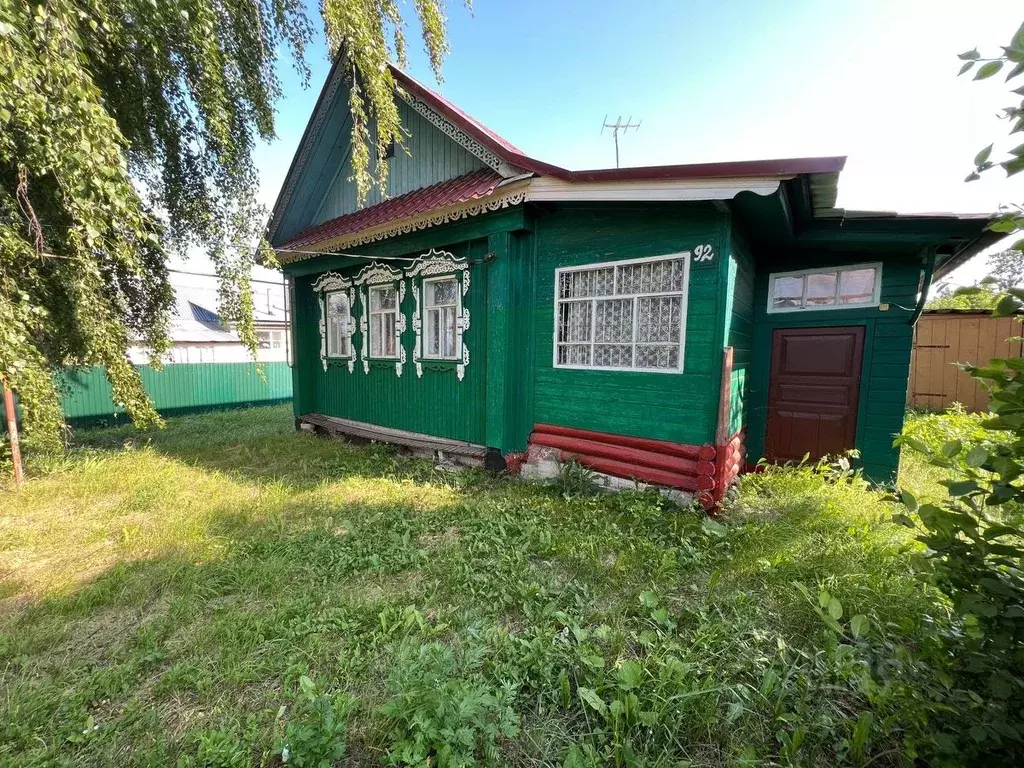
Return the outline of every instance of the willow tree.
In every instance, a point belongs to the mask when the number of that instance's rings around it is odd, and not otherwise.
[[[199,247],[209,254],[220,279],[219,311],[255,350],[250,274],[256,258],[273,259],[262,237],[267,214],[255,201],[259,180],[251,157],[257,142],[274,138],[275,104],[282,94],[275,68],[280,57],[290,57],[308,85],[306,54],[314,23],[299,0],[0,0],[0,374],[20,395],[27,434],[38,446],[59,447],[62,418],[55,373],[66,366],[104,365],[116,399],[140,427],[160,422],[126,353],[132,343],[147,347],[155,364],[166,352],[173,294],[168,279],[168,256]],[[405,61],[404,22],[396,0],[321,0],[321,12],[331,51],[352,73],[353,165],[360,196],[386,182],[387,164],[382,160],[371,173],[371,156],[402,136],[388,60]],[[443,0],[413,0],[420,30],[436,77],[448,50]]]

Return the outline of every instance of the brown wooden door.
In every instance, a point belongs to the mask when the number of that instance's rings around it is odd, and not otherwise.
[[[854,447],[864,338],[864,326],[848,327],[780,329],[773,332],[766,441],[766,457],[772,461],[798,460],[808,453],[813,460],[827,454],[835,454]]]

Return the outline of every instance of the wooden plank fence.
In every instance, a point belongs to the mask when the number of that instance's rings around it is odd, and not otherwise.
[[[908,406],[915,408],[943,411],[955,402],[963,404],[971,412],[987,410],[989,398],[987,392],[971,377],[956,367],[957,362],[984,364],[994,357],[1010,358],[1024,356],[1021,341],[1009,341],[1010,338],[1024,335],[1024,331],[1017,317],[996,318],[985,312],[936,311],[923,313],[916,327],[908,393]]]

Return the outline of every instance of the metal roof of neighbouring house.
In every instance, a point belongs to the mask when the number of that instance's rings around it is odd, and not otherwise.
[[[392,65],[398,97],[430,111],[436,124],[447,124],[447,133],[490,167],[427,186],[306,228],[280,242],[274,241],[289,191],[308,160],[308,145],[323,122],[339,76],[339,57],[329,74],[283,184],[267,231],[282,263],[307,258],[332,248],[343,248],[441,224],[458,218],[525,202],[734,200],[743,191],[766,197],[780,191],[790,197],[795,217],[803,222],[814,220],[830,226],[835,222],[854,224],[860,228],[884,225],[894,231],[932,226],[932,239],[942,238],[943,255],[937,268],[944,274],[999,239],[991,232],[980,233],[988,215],[910,214],[836,209],[839,176],[847,161],[845,156],[770,159],[584,170],[573,171],[530,156],[440,95]]]
[[[217,281],[213,276],[197,285],[188,285],[174,280],[172,275],[172,283],[175,293],[175,304],[172,309],[170,335],[171,342],[180,343],[212,342],[217,343],[240,343],[237,333],[224,323],[216,310],[217,302]],[[283,287],[260,284],[253,287],[254,319],[257,326],[283,327],[287,320]]]

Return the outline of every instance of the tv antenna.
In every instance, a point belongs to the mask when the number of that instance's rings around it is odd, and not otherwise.
[[[615,145],[616,163],[616,168],[620,167],[619,152],[619,135],[620,131],[624,134],[630,129],[638,130],[643,120],[641,120],[634,124],[630,121],[632,120],[631,114],[624,124],[620,115],[615,123],[609,124],[607,113],[603,122],[601,132],[602,136],[606,128],[611,130]]]

